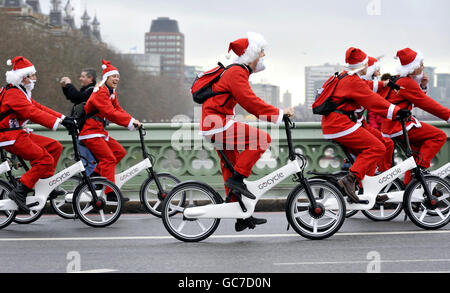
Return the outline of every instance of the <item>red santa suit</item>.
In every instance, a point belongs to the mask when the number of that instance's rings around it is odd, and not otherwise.
[[[396,82],[401,88],[399,92],[392,91],[388,99],[388,101],[402,108],[406,108],[412,110],[415,106],[433,115],[450,123],[450,110],[441,105],[426,94],[417,81],[410,77],[410,74],[420,67],[423,60],[423,56],[421,52],[416,52],[408,48],[398,51],[397,56],[401,60],[401,65],[398,70],[400,74],[400,79]],[[447,138],[446,134],[441,130],[426,123],[419,121],[416,117],[412,117],[407,121],[406,126],[412,149],[421,153],[422,157],[417,159],[417,164],[425,168],[429,168],[432,160],[446,142]],[[402,129],[400,122],[396,121],[384,121],[382,125],[382,130],[383,136],[403,140]],[[405,184],[409,183],[411,177],[409,172],[405,177]]]
[[[249,177],[253,166],[270,146],[271,139],[268,132],[234,121],[236,104],[241,105],[245,110],[262,120],[279,124],[282,122],[284,111],[264,102],[261,98],[257,97],[251,88],[248,81],[252,70],[247,64],[255,60],[258,56],[265,43],[260,35],[249,34],[249,38],[238,40],[230,44],[230,48],[240,57],[235,62],[245,66],[233,66],[224,73],[218,82],[213,85],[213,92],[227,92],[209,99],[202,105],[201,134],[214,140],[216,148],[221,148],[232,163],[236,171],[245,177]],[[222,171],[225,183],[232,176],[231,172],[225,166],[223,158],[221,158]]]
[[[108,132],[104,129],[104,123],[105,119],[121,126],[127,127],[131,131],[135,130],[134,123],[135,119],[130,115],[120,106],[118,101],[117,92],[111,90],[104,84],[109,76],[119,74],[118,70],[107,61],[103,60],[104,67],[103,76],[103,80],[99,87],[95,88],[93,93],[85,105],[85,112],[88,114],[96,111],[98,112],[93,118],[87,119],[80,133],[79,138],[93,154],[99,162],[94,171],[98,173],[112,182],[115,182],[115,166],[126,156],[126,151],[116,140],[109,136]],[[106,190],[108,193],[110,190]]]
[[[388,102],[384,98],[373,92],[373,88],[369,87],[367,82],[361,79],[357,73],[364,68],[364,65],[368,63],[368,58],[366,54],[360,50],[355,48],[350,48],[346,54],[347,67],[351,70],[348,76],[342,79],[337,86],[332,99],[338,104],[343,103],[335,112],[323,117],[322,122],[322,128],[325,139],[332,139],[345,146],[349,151],[358,157],[350,170],[356,177],[360,181],[364,179],[365,175],[373,176],[378,163],[383,160],[386,148],[382,141],[356,121],[352,121],[346,113],[352,113],[363,107],[390,119],[395,119],[397,113],[400,108]]]
[[[2,147],[7,151],[31,162],[31,169],[22,175],[20,180],[28,189],[33,189],[37,181],[41,178],[47,178],[53,175],[60,156],[62,152],[62,146],[58,141],[45,137],[33,134],[31,129],[27,129],[26,126],[29,121],[36,123],[55,131],[65,116],[40,104],[31,98],[31,90],[27,90],[24,86],[20,84],[24,76],[36,73],[34,65],[25,58],[20,56],[13,59],[9,64],[13,64],[14,66],[12,71],[7,72],[7,82],[10,83],[1,100],[0,111],[2,113],[9,111],[11,113],[0,122],[0,147]]]

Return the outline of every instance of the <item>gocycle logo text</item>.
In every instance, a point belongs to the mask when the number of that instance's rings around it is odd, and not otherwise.
[[[281,179],[284,178],[284,174],[283,173],[279,173],[270,179],[268,181],[264,182],[257,187],[261,190],[274,184]]]
[[[49,182],[49,186],[53,186],[53,185],[61,183],[64,179],[69,178],[71,176],[70,172],[67,172],[65,173],[60,176]]]
[[[136,168],[131,171],[125,174],[120,177],[120,180],[123,181],[136,175],[139,171],[139,170],[140,169]]]
[[[396,169],[389,174],[381,178],[378,182],[381,184],[389,180],[391,180],[396,176],[402,173],[402,170],[399,168]]]
[[[443,178],[450,174],[450,166],[448,167],[444,170],[440,171],[437,175],[438,177]]]

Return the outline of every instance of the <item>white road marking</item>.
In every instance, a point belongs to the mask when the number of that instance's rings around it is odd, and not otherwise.
[[[43,241],[100,241],[123,240],[166,240],[175,239],[171,236],[119,236],[117,237],[72,237],[50,238],[4,238],[0,239],[0,242],[10,242]],[[409,231],[387,232],[359,232],[337,233],[330,238],[342,236],[371,236],[394,235],[398,236],[405,235],[411,235],[450,234],[450,230],[441,230],[429,231],[423,230],[425,231]],[[208,238],[211,239],[227,239],[250,238],[256,239],[259,238],[284,238],[295,237],[301,239],[306,239],[297,234],[237,234],[235,235],[214,235]]]
[[[273,265],[280,266],[301,265],[335,265],[340,264],[338,265],[347,264],[367,264],[373,261],[370,261],[365,260],[363,261],[347,261],[325,262],[308,262],[286,263],[273,263]],[[425,259],[421,260],[381,260],[378,262],[383,263],[409,263],[430,262],[450,262],[450,259]]]
[[[75,272],[73,273],[87,273],[96,274],[107,273],[116,272],[119,270],[109,269],[93,269],[95,270],[90,270]]]

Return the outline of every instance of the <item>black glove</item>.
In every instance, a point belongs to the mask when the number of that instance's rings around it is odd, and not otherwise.
[[[72,117],[65,117],[64,120],[63,119],[61,123],[66,129],[71,130],[76,129],[77,127],[77,125],[75,121]]]
[[[400,109],[397,113],[397,120],[404,119],[405,119],[411,116],[412,114],[410,110],[408,109]]]
[[[402,88],[397,84],[391,80],[390,79],[387,86],[392,89],[398,91]]]

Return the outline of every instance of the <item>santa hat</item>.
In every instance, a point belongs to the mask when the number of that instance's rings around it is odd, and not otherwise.
[[[6,80],[8,84],[13,84],[11,85],[17,86],[22,82],[23,78],[29,75],[37,73],[36,72],[36,70],[33,64],[27,59],[26,58],[21,56],[18,56],[13,59],[7,61],[7,65],[9,66],[13,66],[13,70],[6,72]]]
[[[366,53],[365,53],[361,50],[357,48],[351,47],[346,52],[346,58],[345,60],[347,64],[346,65],[349,75],[352,75],[364,69],[366,64],[368,64],[369,59]]]
[[[413,72],[417,69],[420,68],[422,61],[424,60],[422,52],[418,51],[416,52],[409,48],[404,48],[406,49],[399,50],[396,55],[395,59],[399,59],[401,64],[397,69],[398,73],[401,77],[405,77]]]
[[[109,77],[116,74],[119,74],[119,72],[117,68],[110,64],[112,63],[108,62],[110,61],[102,60],[103,65],[102,66],[103,71],[102,76],[102,80],[99,85],[94,88],[94,92],[98,92],[99,88],[103,86]]]
[[[380,70],[380,63],[378,59],[369,56],[368,61],[368,67],[366,75],[362,77],[363,79],[368,80],[372,80],[373,78],[374,73],[378,70]]]
[[[258,58],[260,53],[265,47],[267,43],[263,36],[260,34],[252,32],[247,32],[247,38],[242,38],[230,43],[227,56],[226,56],[229,60],[231,56],[229,51],[233,51],[238,57],[235,61],[237,63],[244,64],[248,64],[254,61]]]

